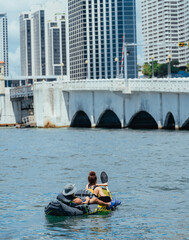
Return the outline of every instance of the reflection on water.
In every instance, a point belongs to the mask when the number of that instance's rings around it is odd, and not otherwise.
[[[186,145],[189,139],[189,132],[177,131],[108,130],[96,129],[10,129],[0,129],[0,151],[1,155],[0,162],[0,222],[1,226],[0,233],[0,239],[188,239],[188,233],[189,217],[188,213],[189,185],[188,171],[189,163],[188,159],[189,151]],[[44,217],[44,207],[62,190],[64,185],[69,182],[76,183],[77,188],[84,188],[87,182],[87,178],[89,170],[95,170],[99,178],[101,171],[105,170],[109,176],[109,187],[114,198],[120,199],[122,203],[117,210],[107,215],[102,215],[70,217]]]
[[[106,225],[105,227],[105,222],[110,220],[111,216],[103,215],[94,216],[90,215],[92,216],[84,216],[68,217],[64,217],[46,216],[46,226],[49,231],[51,231],[51,236],[53,236],[57,235],[57,232],[60,232],[59,236],[63,236],[62,234],[64,234],[61,232],[66,232],[69,233],[69,237],[73,236],[73,239],[75,235],[80,234],[83,232],[84,235],[87,228],[87,234],[90,235],[90,239],[94,238],[98,239],[98,235],[102,235],[106,236],[107,234],[112,232],[112,228],[110,226],[108,229]],[[65,233],[63,237],[68,237]]]

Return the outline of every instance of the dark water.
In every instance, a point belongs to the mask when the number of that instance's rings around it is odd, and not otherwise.
[[[188,146],[189,138],[189,131],[167,131],[155,130],[151,131],[117,130],[104,130],[54,129],[0,129],[0,239],[189,239],[189,150]],[[46,219],[43,208],[63,189],[64,184],[71,182],[76,184],[78,188],[84,188],[87,182],[87,178],[89,170],[95,170],[99,177],[101,170],[106,170],[109,176],[109,184],[113,197],[120,199],[123,203],[117,210],[108,215],[102,216],[70,217]]]

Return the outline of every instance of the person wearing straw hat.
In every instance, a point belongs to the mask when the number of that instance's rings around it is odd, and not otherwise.
[[[65,198],[66,198],[67,201],[69,201],[69,203],[74,203],[79,205],[84,204],[97,204],[102,206],[106,206],[108,210],[109,209],[115,205],[117,203],[114,200],[110,202],[104,202],[95,197],[94,196],[91,200],[89,197],[85,197],[85,202],[83,202],[80,198],[75,196],[76,191],[77,189],[75,185],[76,184],[69,184],[65,185],[64,188],[63,192],[58,195],[57,199],[61,201],[62,197]]]

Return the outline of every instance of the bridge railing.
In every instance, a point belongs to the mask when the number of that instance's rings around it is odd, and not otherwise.
[[[11,99],[16,98],[26,97],[33,96],[33,85],[29,85],[27,86],[21,86],[10,89],[10,97]]]
[[[125,79],[98,79],[92,80],[92,79],[65,81],[46,82],[34,83],[37,85],[43,85],[47,87],[49,86],[50,87],[55,85],[61,87],[63,91],[120,91],[124,93],[130,93],[135,91],[140,92],[140,91],[145,92],[184,92],[189,93],[189,78],[161,78],[147,79],[143,78],[145,79],[128,79],[126,82]]]
[[[68,81],[64,81],[60,83],[64,91],[76,91],[81,90],[88,91],[92,90],[101,91],[107,90],[112,91],[123,91],[125,88],[125,80],[123,79],[99,79],[95,80],[84,80]]]
[[[128,85],[131,92],[134,91],[146,91],[167,92],[189,92],[189,78],[174,78],[168,79],[170,78],[155,79],[129,79],[128,81]]]

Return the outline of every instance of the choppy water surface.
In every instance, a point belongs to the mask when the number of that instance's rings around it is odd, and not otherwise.
[[[23,129],[5,128],[0,130],[0,239],[189,239],[189,150],[188,146],[189,138],[189,132],[179,131],[163,131],[158,130],[148,131],[121,130],[67,129]],[[122,204],[117,210],[108,215],[102,216],[95,216],[55,218],[47,219],[44,214],[44,208],[63,188],[64,184],[69,182],[76,183],[78,188],[84,188],[87,182],[87,178],[89,170],[95,170],[99,177],[101,170],[106,170],[109,176],[109,186],[113,196],[121,200]]]

